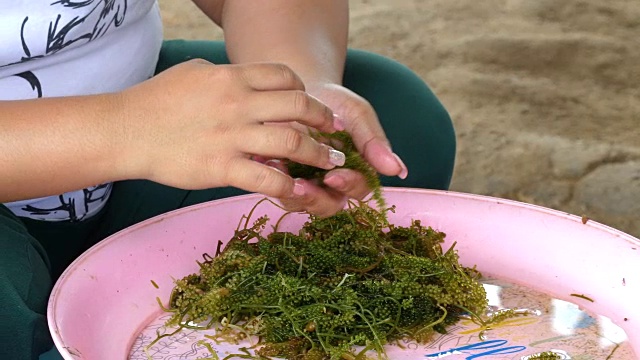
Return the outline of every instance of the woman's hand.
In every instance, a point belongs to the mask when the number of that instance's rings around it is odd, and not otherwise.
[[[349,5],[348,0],[277,0],[263,1],[241,0],[228,1],[220,0],[193,0],[214,22],[224,27],[227,53],[232,63],[249,63],[259,61],[273,61],[286,63],[304,80],[307,92],[325,104],[337,114],[344,127],[352,136],[359,150],[376,170],[385,175],[406,177],[406,168],[392,152],[374,111],[367,101],[338,84],[342,79],[347,50],[348,37]],[[323,188],[307,181],[298,180],[298,196],[281,198],[281,202],[292,211],[305,210],[321,216],[328,216],[342,209],[347,198],[362,198],[370,192],[362,176],[358,172],[342,169],[336,169],[325,176],[324,184],[328,186]],[[271,162],[277,168],[283,165]]]
[[[316,99],[305,93],[302,81],[287,66],[271,64],[253,64],[216,66],[203,60],[194,60],[176,66],[141,84],[122,93],[126,121],[122,129],[128,156],[126,165],[131,178],[144,178],[168,185],[188,189],[199,189],[224,186],[231,186],[283,199],[301,194],[302,186],[277,169],[252,160],[252,156],[267,158],[283,158],[325,169],[331,169],[344,162],[344,154],[316,141],[306,134],[291,127],[281,126],[266,126],[265,123],[296,122],[326,132],[334,132],[332,111]]]
[[[351,134],[357,148],[364,157],[379,173],[390,176],[398,176],[404,179],[407,175],[407,168],[398,156],[393,153],[375,112],[371,105],[363,98],[340,85],[323,82],[307,85],[307,92],[321,101],[334,111],[336,118],[336,129],[345,130]],[[358,172],[347,169],[335,169],[326,174],[324,181],[325,189],[310,181],[298,180],[303,187],[303,195],[280,200],[286,208],[293,211],[307,210],[322,216],[328,216],[343,208],[348,198],[362,199],[372,191],[367,187],[365,178]]]

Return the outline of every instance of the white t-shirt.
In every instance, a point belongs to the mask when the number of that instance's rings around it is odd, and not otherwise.
[[[157,0],[19,0],[15,1],[0,1],[0,100],[32,99],[36,98],[95,94],[119,91],[150,78],[154,72],[162,40],[162,25]],[[112,184],[102,184],[96,186],[56,196],[15,202],[4,204],[17,215],[41,220],[60,221],[66,220],[77,221],[95,214],[104,206],[110,194]]]

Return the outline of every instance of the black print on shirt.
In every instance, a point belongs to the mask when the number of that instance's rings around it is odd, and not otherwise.
[[[32,72],[31,71],[27,71],[27,72],[20,73],[15,75],[16,76],[22,78],[28,82],[31,86],[32,90],[36,91],[37,92],[37,96],[38,98],[42,98],[42,86],[39,80],[36,75]]]
[[[33,216],[44,216],[53,214],[61,211],[69,213],[69,219],[73,221],[77,221],[78,220],[75,209],[75,199],[71,198],[67,198],[63,195],[59,195],[58,199],[60,203],[59,206],[54,207],[50,208],[39,208],[29,205],[22,208],[22,210],[29,212]]]
[[[112,185],[110,184],[104,184],[88,188],[83,190],[83,197],[77,197],[72,194],[67,194],[59,195],[58,198],[59,204],[53,207],[47,208],[39,208],[28,204],[21,209],[27,212],[32,216],[36,217],[41,216],[59,215],[60,211],[66,213],[64,217],[71,221],[79,221],[83,219],[85,214],[89,211],[89,204],[96,202],[102,202],[106,200],[110,193]],[[78,215],[78,205],[82,207],[82,215]],[[77,204],[77,200],[81,202],[81,204]],[[55,216],[58,218],[61,216]]]
[[[59,5],[64,7],[76,9],[90,6],[94,6],[89,13],[82,17],[77,17],[67,23],[60,23],[61,15],[58,16],[54,23],[50,23],[48,38],[47,53],[54,53],[78,41],[85,40],[90,41],[100,37],[105,34],[112,24],[116,27],[120,26],[123,22],[125,17],[127,6],[127,0],[88,0],[82,1],[60,0],[51,4],[52,6]],[[97,20],[92,30],[79,36],[73,37],[68,37],[69,32],[77,26],[94,17],[97,12]]]
[[[112,184],[104,184],[85,189],[83,190],[84,194],[84,211],[85,213],[89,211],[89,204],[96,202],[100,203],[105,201],[108,197],[112,188]]]
[[[25,55],[19,60],[8,64],[0,65],[2,67],[13,65],[50,55],[62,50],[69,46],[82,41],[89,42],[102,36],[112,27],[119,27],[124,21],[127,9],[127,0],[60,0],[52,2],[49,6],[76,9],[83,9],[80,16],[74,16],[66,11],[57,15],[49,24],[47,33],[41,36],[46,36],[46,45],[44,51],[33,55],[25,35],[25,30],[29,25],[29,16],[25,17],[22,23],[20,32],[23,51]],[[77,33],[80,25],[95,22],[87,31]]]

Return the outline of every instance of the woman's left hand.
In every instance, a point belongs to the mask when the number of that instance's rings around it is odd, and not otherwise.
[[[339,130],[345,130],[350,133],[357,148],[367,162],[381,174],[389,176],[398,176],[404,179],[407,175],[407,168],[399,157],[393,153],[389,142],[380,124],[374,109],[365,99],[348,89],[340,85],[325,82],[306,84],[306,91],[318,99],[334,111],[335,115],[335,128]],[[339,168],[332,170],[325,175],[323,182],[326,186],[322,187],[310,181],[298,180],[299,194],[295,197],[280,200],[284,207],[291,211],[298,211],[305,210],[320,216],[329,216],[342,209],[349,198],[362,199],[371,192],[363,175],[357,171]]]

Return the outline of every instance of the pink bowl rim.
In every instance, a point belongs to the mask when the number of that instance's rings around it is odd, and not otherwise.
[[[238,201],[239,199],[264,198],[264,195],[253,193],[204,202],[164,213],[128,227],[102,240],[87,250],[72,262],[60,277],[52,289],[47,308],[47,316],[48,324],[54,343],[58,349],[64,349],[68,352],[60,335],[54,310],[57,300],[57,295],[65,285],[67,278],[72,271],[90,258],[92,254],[107,246],[114,240],[122,236],[161,221],[165,218],[188,212],[214,204],[221,204]],[[484,202],[492,202],[499,205],[505,205],[534,211],[576,222],[582,223],[582,217],[570,213],[541,206],[503,198],[454,191],[411,188],[403,187],[384,187],[384,192],[397,193],[419,193],[454,198],[458,198]],[[636,238],[631,235],[604,224],[590,220],[584,225],[610,234],[640,246],[640,239]]]

